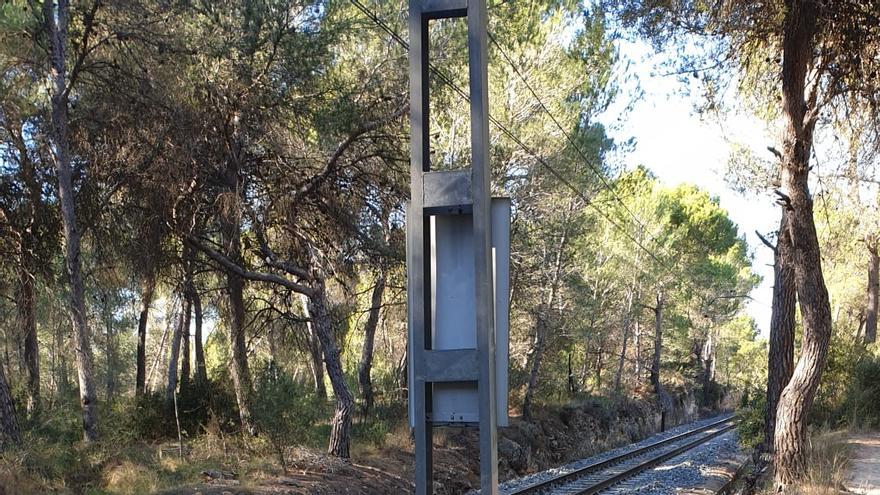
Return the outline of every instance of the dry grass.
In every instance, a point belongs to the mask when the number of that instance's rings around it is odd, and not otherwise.
[[[789,488],[785,493],[797,495],[835,495],[846,493],[844,482],[850,466],[850,450],[847,443],[848,431],[843,430],[839,431],[826,431],[816,432],[811,435],[807,452],[807,471],[803,480],[796,486]],[[767,486],[760,494],[765,495],[770,495],[774,493],[772,486],[772,479],[768,479]]]

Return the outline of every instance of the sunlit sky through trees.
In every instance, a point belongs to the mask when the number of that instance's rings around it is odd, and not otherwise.
[[[664,55],[655,53],[643,42],[621,41],[619,45],[622,62],[620,68],[621,92],[617,102],[601,118],[618,143],[634,137],[634,148],[623,152],[617,157],[628,170],[638,165],[645,165],[666,185],[673,186],[683,183],[692,183],[716,196],[745,235],[755,260],[754,269],[762,278],[762,282],[750,295],[748,310],[760,329],[762,336],[766,337],[769,330],[773,279],[773,253],[759,241],[755,231],[765,234],[776,231],[780,215],[772,197],[765,195],[748,197],[736,191],[724,180],[732,145],[746,146],[762,157],[772,158],[766,146],[778,146],[764,122],[743,112],[730,112],[722,116],[712,115],[700,116],[695,109],[702,99],[697,83],[687,95],[678,75],[669,75],[661,65],[665,59]],[[731,91],[725,97],[728,106],[735,106],[736,92]],[[642,95],[627,113],[625,107],[640,91]]]

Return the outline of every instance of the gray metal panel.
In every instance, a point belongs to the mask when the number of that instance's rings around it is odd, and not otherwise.
[[[492,228],[492,242],[494,275],[495,331],[496,353],[495,357],[496,369],[496,391],[498,426],[508,426],[509,422],[508,412],[509,380],[508,372],[509,366],[509,346],[510,242],[510,230],[511,202],[509,198],[493,198],[491,204]]]
[[[474,349],[451,349],[449,350],[433,350],[423,352],[423,366],[424,374],[423,379],[428,382],[464,382],[475,381],[479,378],[478,359],[478,352]],[[434,399],[436,404],[436,395]]]
[[[431,348],[436,349],[473,349],[477,346],[472,223],[470,216],[437,216],[430,219],[429,228],[432,241],[429,253],[431,268],[430,278],[431,308]],[[508,422],[507,395],[509,296],[509,247],[510,201],[506,198],[493,198],[491,203],[492,225],[493,279],[497,281],[493,295],[493,303],[496,326],[494,338],[496,342],[495,370],[497,378],[496,393],[498,423],[505,426]],[[444,423],[477,422],[479,417],[479,406],[476,383],[435,384],[433,388],[432,408],[434,421],[441,417]]]
[[[436,214],[460,214],[471,213],[472,205],[471,170],[453,170],[451,171],[435,171],[423,173],[424,195],[424,206],[427,213]]]
[[[456,17],[463,17],[467,15],[467,0],[424,0],[421,7],[425,16],[430,19],[436,19]]]

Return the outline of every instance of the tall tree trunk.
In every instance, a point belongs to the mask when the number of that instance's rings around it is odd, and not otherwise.
[[[190,339],[190,323],[192,316],[192,304],[188,297],[186,297],[186,311],[183,317],[181,328],[181,361],[179,381],[180,383],[180,395],[186,397],[189,390],[191,371],[190,354],[191,356]]]
[[[28,232],[22,237],[21,256],[19,270],[19,285],[18,306],[19,320],[24,338],[23,347],[23,356],[27,374],[26,381],[26,388],[27,398],[26,409],[28,416],[34,417],[39,409],[40,399],[40,377],[39,352],[35,316],[35,288],[32,238],[29,242],[27,239],[31,237]]]
[[[57,361],[55,382],[56,388],[55,392],[57,397],[61,398],[66,397],[69,390],[69,383],[67,363],[67,347],[65,343],[66,338],[64,330],[64,323],[57,325],[54,337],[55,341]]]
[[[783,150],[782,182],[790,204],[789,229],[793,244],[793,256],[797,295],[803,323],[803,336],[800,356],[790,381],[783,391],[778,405],[775,444],[775,477],[777,488],[785,489],[805,472],[806,416],[813,402],[826,361],[831,332],[831,312],[829,298],[822,271],[820,249],[813,216],[813,204],[809,189],[809,160],[815,123],[818,117],[816,102],[818,89],[812,88],[808,97],[805,88],[808,70],[812,65],[815,44],[814,35],[819,8],[815,0],[788,0],[785,17],[783,39],[782,92],[783,115],[785,122]]]
[[[202,335],[203,315],[200,294],[194,286],[190,295],[194,314],[194,337],[195,361],[196,365],[195,372],[195,381],[201,389],[206,386],[208,382],[206,371],[205,357],[202,339]]]
[[[622,323],[623,337],[619,359],[614,382],[614,389],[615,393],[620,393],[622,377],[627,352],[629,335],[631,327],[631,321],[632,309],[634,298],[634,289],[631,287],[627,289],[626,302],[622,318]]]
[[[878,277],[878,270],[880,270],[880,256],[878,256],[878,242],[876,237],[871,237],[867,241],[869,256],[868,276],[867,301],[865,331],[865,343],[872,343],[876,341],[877,329],[878,296],[878,292],[880,292],[880,277]]]
[[[661,431],[666,431],[668,413],[672,408],[672,402],[671,398],[663,386],[661,379],[661,365],[663,326],[663,312],[665,301],[662,291],[658,291],[656,297],[656,305],[653,309],[655,318],[654,341],[654,346],[650,372],[650,380],[657,398],[661,413]]]
[[[313,320],[309,319],[306,323],[306,327],[308,332],[307,339],[308,350],[311,358],[311,362],[310,371],[311,371],[316,394],[318,397],[326,399],[327,395],[324,379],[324,364],[322,355],[321,344],[316,331]],[[309,312],[308,306],[309,302],[308,296],[302,295],[301,298],[304,312],[307,316]]]
[[[43,17],[46,27],[50,56],[51,101],[53,154],[58,182],[58,191],[62,220],[66,267],[70,283],[71,317],[73,324],[73,345],[76,355],[80,393],[84,438],[88,443],[98,438],[97,402],[93,374],[93,368],[81,267],[80,233],[77,227],[68,130],[68,85],[66,65],[66,51],[69,16],[69,5],[67,0],[60,0],[56,2],[47,1],[43,3]]]
[[[531,364],[529,374],[529,378],[523,402],[522,411],[522,418],[527,421],[531,419],[531,407],[535,390],[536,390],[539,372],[545,348],[546,342],[547,325],[546,320],[547,306],[542,303],[539,307],[536,315],[535,336],[532,346],[530,360]]]
[[[529,379],[523,403],[522,417],[529,421],[531,413],[531,405],[536,388],[543,356],[547,343],[548,324],[547,319],[556,302],[560,287],[562,275],[563,257],[570,234],[570,222],[564,222],[565,226],[553,253],[553,262],[552,271],[543,289],[546,290],[549,284],[549,292],[546,301],[542,301],[539,305],[536,317],[535,338],[530,355],[531,365]],[[574,211],[575,202],[570,199],[567,211],[569,215]]]
[[[386,283],[386,275],[383,269],[378,275],[371,296],[369,315],[364,328],[364,340],[358,370],[358,380],[365,414],[372,408],[374,401],[371,377],[371,371],[374,349],[375,335],[379,320],[382,301]]]
[[[703,392],[702,403],[704,407],[714,408],[716,404],[714,404],[715,397],[709,394],[713,389],[715,370],[715,338],[713,329],[710,327],[707,332],[706,339],[700,343],[698,354],[700,369],[701,387]]]
[[[35,287],[35,280],[37,268],[35,249],[37,245],[36,232],[38,228],[37,210],[42,204],[42,188],[36,177],[36,167],[30,155],[24,135],[23,124],[6,115],[7,123],[7,133],[18,154],[22,180],[28,197],[24,203],[24,228],[19,235],[19,264],[18,268],[19,282],[18,301],[19,321],[23,338],[23,362],[27,374],[26,383],[27,400],[26,405],[27,416],[36,416],[40,406],[40,376],[39,345],[37,337],[35,313],[36,306]]]
[[[189,389],[191,374],[191,370],[190,327],[192,315],[192,294],[194,293],[193,278],[193,260],[194,250],[189,243],[184,242],[184,253],[185,275],[183,295],[185,302],[186,311],[184,315],[185,319],[182,326],[182,347],[181,351],[180,384],[180,392],[182,396],[187,396]]]
[[[135,395],[143,395],[146,389],[146,341],[149,312],[155,291],[156,283],[156,275],[152,271],[144,279],[141,291],[141,303],[138,324],[138,335],[136,365],[136,374]]]
[[[765,434],[764,447],[772,453],[776,426],[777,407],[782,391],[789,381],[793,372],[796,301],[794,274],[791,257],[792,244],[787,224],[787,211],[783,209],[777,241],[775,246],[766,243],[774,249],[774,283],[768,357],[768,374],[765,417]]]
[[[238,406],[241,424],[244,431],[254,436],[256,432],[253,422],[250,408],[251,394],[251,380],[247,358],[245,309],[243,296],[244,280],[232,270],[226,270],[229,308],[230,352],[232,360],[231,373]],[[223,208],[220,217],[221,240],[227,257],[238,266],[242,264],[240,245],[241,240],[240,215],[241,187],[239,166],[242,150],[242,145],[234,129],[230,140],[230,154],[224,174],[224,184],[226,188],[226,203]]]
[[[107,370],[106,381],[106,396],[108,401],[112,401],[115,395],[116,386],[115,367],[115,345],[112,308],[110,305],[110,300],[109,296],[105,295],[104,306],[105,304],[105,323],[106,327],[105,344],[106,348],[105,353]]]
[[[167,375],[165,404],[166,412],[174,413],[174,407],[175,395],[178,383],[178,366],[182,336],[187,325],[188,302],[185,297],[181,297],[181,304],[180,313],[174,331],[171,344]]]
[[[336,405],[334,415],[331,424],[331,431],[328,449],[328,454],[346,459],[350,457],[351,435],[351,424],[354,401],[353,397],[346,382],[340,356],[340,352],[333,337],[331,317],[328,311],[325,292],[325,283],[322,278],[316,277],[312,285],[313,293],[309,296],[307,310],[314,329],[322,347],[327,371],[334,394]]]
[[[170,325],[166,325],[161,337],[158,350],[146,378],[146,390],[151,391],[156,390],[154,376],[156,371],[159,367],[159,363],[164,356],[165,352],[165,345],[167,341],[169,330],[173,331],[175,324],[171,323]]]
[[[641,363],[641,331],[640,312],[637,307],[636,311],[634,329],[634,348],[635,354],[634,373],[637,383],[640,382],[642,370]]]
[[[2,365],[0,365],[0,450],[9,445],[15,445],[19,444],[21,440],[19,427],[15,411],[14,404]]]

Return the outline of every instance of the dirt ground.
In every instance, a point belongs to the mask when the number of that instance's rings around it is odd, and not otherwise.
[[[871,495],[880,495],[880,431],[871,433],[857,434],[852,435],[849,441],[852,451],[852,455],[850,472],[845,485],[848,492]]]

